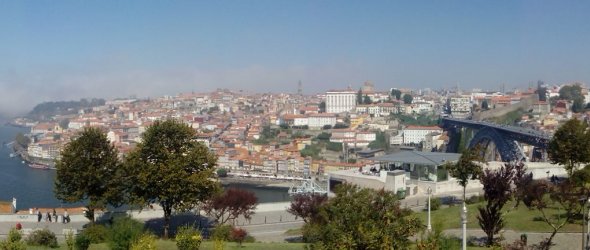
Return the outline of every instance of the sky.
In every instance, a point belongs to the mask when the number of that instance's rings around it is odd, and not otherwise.
[[[359,88],[364,81],[371,81],[377,89],[402,88],[450,88],[500,90],[503,86],[524,88],[539,80],[554,84],[576,81],[590,83],[590,1],[377,1],[316,0],[154,1],[96,1],[0,0],[0,116],[18,115],[28,111],[36,104],[44,101],[71,100],[96,97],[105,98],[136,96],[140,97],[172,95],[182,92],[203,92],[221,88],[254,92],[297,92],[297,82],[301,81],[305,93],[319,93],[330,89]]]

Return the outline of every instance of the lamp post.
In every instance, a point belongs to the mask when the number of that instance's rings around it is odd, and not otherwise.
[[[462,227],[462,249],[464,250],[468,249],[466,248],[467,244],[467,235],[466,231],[467,223],[467,210],[465,201],[463,201],[463,206],[461,215]]]
[[[427,190],[428,198],[428,213],[427,230],[430,232],[432,230],[431,223],[431,200],[432,188],[430,187],[429,186]]]

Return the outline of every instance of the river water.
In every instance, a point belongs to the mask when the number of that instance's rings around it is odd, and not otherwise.
[[[13,197],[17,198],[17,209],[22,210],[34,207],[54,207],[80,205],[78,204],[64,204],[54,197],[53,186],[55,175],[55,170],[43,170],[30,168],[17,157],[11,158],[12,147],[4,145],[14,140],[15,136],[18,132],[27,133],[30,129],[4,125],[0,125],[0,157],[0,201],[11,201]],[[251,191],[258,197],[259,203],[277,202],[288,201],[290,196],[287,193],[288,188],[274,187],[268,187],[251,184],[233,183],[223,186],[228,187],[233,187]]]

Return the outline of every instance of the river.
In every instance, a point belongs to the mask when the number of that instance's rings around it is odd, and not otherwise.
[[[4,144],[14,140],[15,136],[18,132],[27,133],[30,129],[17,127],[6,125],[0,125],[0,152],[0,201],[11,201],[13,197],[17,198],[17,209],[24,210],[34,207],[47,207],[74,206],[71,204],[64,204],[55,198],[53,191],[53,185],[55,174],[55,170],[43,170],[31,168],[24,164],[21,159],[17,157],[11,158],[12,148]],[[232,183],[223,186],[238,188],[254,192],[260,203],[290,201],[289,195],[287,193],[287,188],[277,187],[266,187],[262,185],[239,183]]]

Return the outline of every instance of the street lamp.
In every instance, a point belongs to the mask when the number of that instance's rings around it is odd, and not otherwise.
[[[429,186],[427,190],[428,198],[428,219],[427,230],[430,232],[432,230],[431,223],[431,200],[432,188],[430,187]]]
[[[467,210],[465,201],[463,201],[463,206],[461,215],[462,227],[462,249],[465,250],[466,250],[467,242],[467,234],[466,230],[467,224]]]

